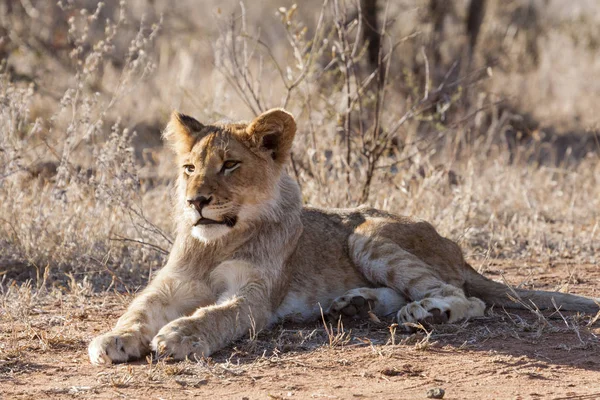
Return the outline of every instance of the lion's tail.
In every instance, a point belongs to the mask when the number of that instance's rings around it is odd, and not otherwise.
[[[474,296],[481,299],[488,305],[495,305],[510,308],[525,309],[526,305],[534,308],[534,305],[541,309],[555,309],[554,302],[560,310],[571,311],[578,311],[591,314],[594,314],[600,311],[600,299],[595,299],[564,293],[510,288],[504,284],[493,281],[480,274],[467,264],[467,273],[465,286],[465,290],[468,296]]]

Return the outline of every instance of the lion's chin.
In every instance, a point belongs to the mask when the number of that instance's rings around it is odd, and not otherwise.
[[[227,234],[231,231],[231,227],[227,225],[223,224],[200,224],[192,227],[191,232],[192,237],[206,243],[212,242],[221,238]]]

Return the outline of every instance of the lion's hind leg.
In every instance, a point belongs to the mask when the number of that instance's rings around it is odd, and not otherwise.
[[[383,317],[395,313],[407,303],[404,297],[394,290],[386,287],[378,288],[369,288],[365,287],[350,290],[343,295],[334,300],[327,312],[330,318],[336,320],[340,317],[361,318],[366,318],[370,311],[377,316]]]
[[[349,239],[350,251],[354,261],[367,279],[376,285],[385,286],[394,290],[412,301],[399,309],[397,317],[399,323],[437,323],[452,322],[471,317],[483,316],[485,309],[484,301],[473,297],[467,298],[463,290],[459,287],[460,281],[458,276],[448,282],[441,279],[435,269],[414,255],[387,238],[354,233]]]

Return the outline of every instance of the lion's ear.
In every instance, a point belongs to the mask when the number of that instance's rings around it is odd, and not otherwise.
[[[246,131],[247,137],[253,147],[258,149],[263,152],[268,152],[273,159],[278,163],[282,164],[286,162],[290,152],[296,131],[296,123],[293,116],[288,112],[281,108],[277,108],[265,112],[257,117],[247,126]]]
[[[170,120],[163,134],[163,138],[172,149],[178,154],[183,154],[189,152],[192,148],[199,135],[198,134],[204,129],[204,125],[192,117],[174,111],[171,115]]]

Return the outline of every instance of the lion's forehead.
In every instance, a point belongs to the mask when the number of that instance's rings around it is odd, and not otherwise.
[[[190,153],[190,160],[196,162],[201,166],[207,166],[215,163],[219,163],[229,158],[242,157],[248,150],[236,136],[235,134],[227,130],[221,130],[209,134],[202,138],[195,144]]]

